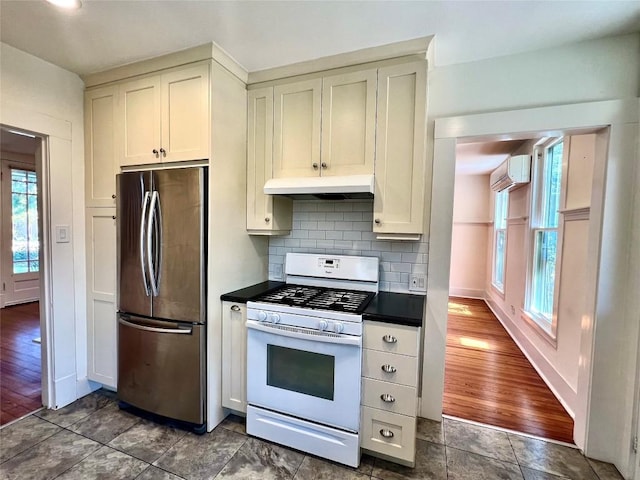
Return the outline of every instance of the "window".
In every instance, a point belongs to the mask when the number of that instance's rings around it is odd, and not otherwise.
[[[493,259],[493,265],[492,282],[495,288],[504,293],[505,268],[506,248],[506,233],[507,223],[508,201],[508,191],[504,190],[495,194],[494,203],[494,236]]]
[[[558,226],[561,188],[563,145],[562,139],[556,139],[543,145],[543,151],[537,153],[534,170],[531,217],[531,234],[532,256],[530,260],[528,291],[526,309],[528,314],[549,333],[555,335],[554,308],[554,299],[559,231]]]
[[[11,173],[12,238],[12,257],[14,274],[19,274],[39,271],[38,211],[37,206],[37,184],[36,173],[32,171],[12,168]]]

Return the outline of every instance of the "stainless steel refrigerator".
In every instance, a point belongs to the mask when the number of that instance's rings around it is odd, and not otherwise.
[[[206,255],[206,200],[207,196],[206,167],[123,173],[117,176],[118,279],[118,396],[121,402],[152,413],[204,427],[205,421]]]

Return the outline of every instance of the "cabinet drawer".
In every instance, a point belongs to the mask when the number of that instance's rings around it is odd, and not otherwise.
[[[396,325],[378,322],[364,321],[363,348],[411,356],[418,356],[419,346],[419,329],[415,327],[411,327],[402,325]]]
[[[363,393],[362,400],[362,404],[366,406],[375,408],[390,412],[411,416],[415,416],[417,411],[417,388],[366,378],[362,378],[362,389]]]
[[[413,387],[417,386],[418,365],[417,358],[372,350],[363,349],[363,361],[362,376],[379,380],[396,383]]]
[[[364,406],[362,412],[361,447],[405,462],[413,466],[415,459],[416,418],[384,411]]]

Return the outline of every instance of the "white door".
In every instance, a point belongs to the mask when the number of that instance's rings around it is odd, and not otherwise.
[[[2,247],[1,251],[2,267],[2,297],[1,306],[38,301],[40,296],[40,279],[39,275],[40,255],[38,223],[38,182],[35,170],[35,164],[6,161],[2,160]]]

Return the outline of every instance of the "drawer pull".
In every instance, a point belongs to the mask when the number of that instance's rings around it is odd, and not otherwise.
[[[380,432],[379,432],[382,437],[387,438],[392,438],[394,437],[394,433],[391,431],[387,429],[381,429]]]
[[[384,342],[392,344],[397,343],[397,338],[392,335],[384,335],[382,338]]]
[[[382,364],[381,368],[384,372],[389,373],[395,373],[397,369],[394,366],[387,364],[383,365]]]
[[[380,395],[381,400],[388,403],[392,403],[395,402],[395,398],[390,394],[386,393]]]
[[[237,312],[241,310],[239,306],[237,305],[233,305],[230,307],[231,311]]]

